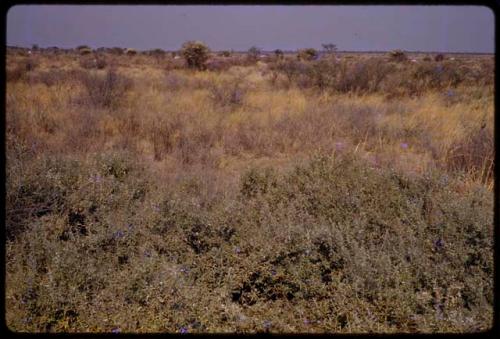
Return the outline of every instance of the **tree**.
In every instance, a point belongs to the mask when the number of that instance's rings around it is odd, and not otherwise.
[[[249,59],[256,61],[261,53],[261,49],[259,47],[253,46],[247,51]]]
[[[337,51],[337,49],[336,45],[331,43],[326,43],[328,44],[322,44],[323,49],[328,53],[333,53]]]
[[[193,69],[204,70],[206,67],[206,62],[208,59],[210,50],[203,42],[199,41],[187,41],[182,46],[181,53],[186,61],[189,68]]]

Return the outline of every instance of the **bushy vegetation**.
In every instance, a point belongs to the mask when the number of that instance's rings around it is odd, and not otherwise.
[[[475,332],[490,329],[493,321],[493,187],[495,165],[493,86],[494,65],[491,56],[459,56],[438,61],[417,54],[417,62],[392,60],[383,55],[341,55],[306,61],[281,53],[257,63],[250,60],[247,54],[215,55],[205,48],[201,59],[176,59],[170,54],[138,53],[132,58],[115,48],[83,57],[76,50],[56,55],[42,49],[32,56],[7,51],[6,134],[6,276],[6,323],[12,331],[24,332],[323,333],[414,333]],[[100,59],[107,61],[102,69],[95,64]]]
[[[202,42],[198,41],[190,41],[183,44],[181,52],[183,56],[186,61],[189,68],[201,70],[205,69],[205,64],[208,59],[208,54],[210,51],[208,47]]]
[[[318,56],[318,52],[313,48],[305,48],[307,49],[302,49],[298,51],[297,55],[299,60],[303,60],[308,61],[316,59]]]

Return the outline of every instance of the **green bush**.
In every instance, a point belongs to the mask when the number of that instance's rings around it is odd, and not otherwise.
[[[303,60],[308,61],[316,59],[318,56],[318,52],[313,48],[307,48],[305,49],[300,49],[298,52],[297,56],[299,60]]]
[[[210,50],[203,42],[197,41],[189,41],[184,43],[181,50],[181,53],[187,63],[188,67],[192,69],[203,70],[206,68],[205,64],[208,59]]]
[[[14,162],[8,162],[7,216],[11,216],[19,201],[31,207],[40,196],[48,201],[55,197],[58,207],[43,215],[19,216],[29,227],[8,241],[6,248],[6,322],[13,331],[67,332],[104,331],[140,332],[144,331],[177,332],[184,328],[191,332],[284,332],[293,325],[298,332],[318,331],[323,332],[459,332],[484,330],[490,327],[493,315],[493,195],[479,186],[465,193],[456,193],[455,181],[436,172],[419,177],[369,167],[364,161],[353,157],[316,157],[287,171],[253,168],[241,177],[240,190],[235,197],[202,198],[199,194],[207,177],[189,177],[178,186],[156,185],[130,154],[105,154],[84,162],[61,158],[54,162],[34,161],[32,170],[23,172]],[[19,191],[26,181],[35,188]],[[244,309],[253,311],[242,316]]]

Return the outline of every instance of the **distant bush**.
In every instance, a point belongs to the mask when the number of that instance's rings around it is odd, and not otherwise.
[[[124,49],[119,47],[112,47],[114,48],[110,48],[109,52],[112,54],[118,55],[122,55],[124,53]]]
[[[188,67],[192,69],[203,70],[206,68],[206,62],[208,58],[210,50],[203,42],[197,41],[189,41],[184,43],[182,47],[181,53],[187,63]]]
[[[80,48],[82,49],[78,49],[80,55],[87,55],[92,53],[92,49],[88,48]]]
[[[107,65],[106,59],[104,57],[100,56],[94,57],[91,56],[87,57],[83,57],[80,61],[79,63],[82,68],[87,69],[104,69]]]
[[[426,55],[423,59],[423,61],[427,62],[432,61],[432,58],[428,55]]]
[[[247,52],[247,59],[252,62],[256,62],[258,59],[262,51],[261,48],[260,48],[256,46],[253,46],[249,48]]]
[[[405,52],[401,50],[397,49],[390,52],[389,55],[391,59],[391,60],[399,62],[405,61],[407,60],[407,56]]]
[[[318,52],[313,48],[307,48],[305,49],[300,49],[298,52],[297,56],[299,60],[311,61],[312,60],[316,59],[318,56]]]
[[[437,54],[434,59],[435,61],[439,62],[444,60],[445,58],[446,57],[442,54]]]
[[[165,56],[166,52],[163,50],[159,48],[158,48],[151,50],[146,53],[151,56],[160,57]]]
[[[231,52],[226,50],[222,51],[219,54],[220,56],[225,57],[229,57],[231,56]]]
[[[131,48],[127,48],[124,53],[127,55],[136,55],[137,53],[137,51],[135,49]]]

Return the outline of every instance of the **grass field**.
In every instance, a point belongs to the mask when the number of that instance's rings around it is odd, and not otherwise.
[[[230,332],[247,333],[264,332],[311,333],[472,332],[490,329],[493,319],[494,56],[462,55],[440,61],[424,60],[425,55],[409,56],[417,62],[392,60],[388,55],[353,54],[301,62],[293,55],[255,60],[245,55],[211,56],[204,72],[188,69],[183,60],[169,55],[117,55],[107,52],[88,54],[15,50],[7,49],[6,136],[6,322],[11,330],[23,332]]]

